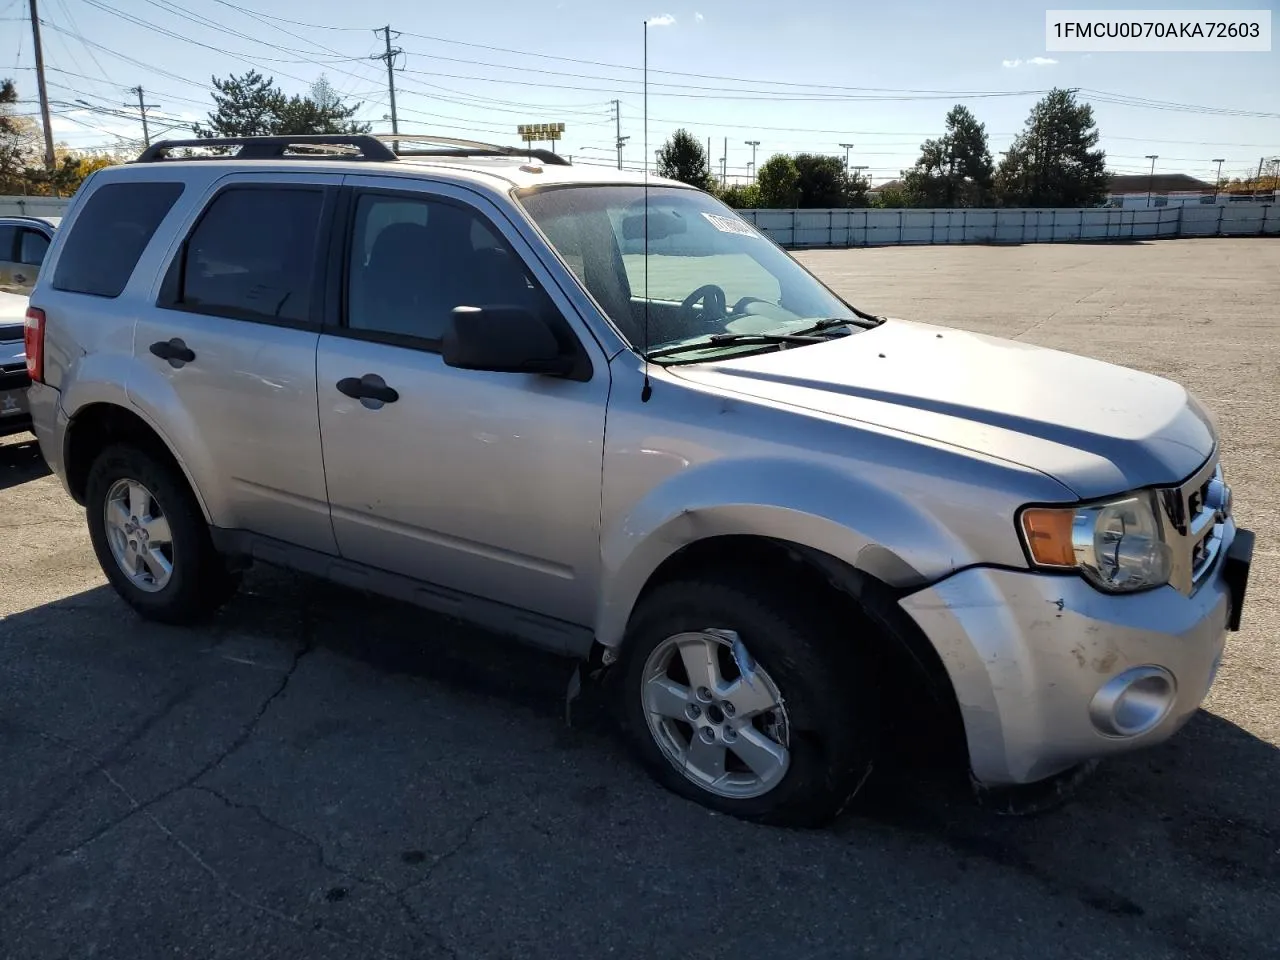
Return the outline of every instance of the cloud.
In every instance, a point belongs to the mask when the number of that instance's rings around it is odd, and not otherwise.
[[[1003,68],[1015,69],[1021,66],[1026,65],[1039,67],[1057,64],[1057,60],[1050,58],[1038,56],[1024,60],[1022,59],[1006,59],[1002,61]]]
[[[694,17],[695,17],[695,21],[700,23],[704,21],[704,17],[702,13],[698,12],[695,12]]]
[[[676,24],[676,18],[672,15],[667,13],[659,16],[649,18],[646,22],[648,25],[658,27],[672,26]]]

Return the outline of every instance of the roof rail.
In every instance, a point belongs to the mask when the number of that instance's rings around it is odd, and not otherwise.
[[[380,133],[370,134],[384,142],[391,140],[397,145],[396,155],[400,157],[527,157],[549,165],[571,165],[566,158],[544,149],[507,146],[484,142],[425,134]],[[430,144],[430,147],[405,147],[405,144]]]
[[[321,151],[293,154],[290,158],[314,157],[320,159],[352,159],[386,161],[396,159],[396,153],[375,136],[366,135],[318,134],[312,135],[252,136],[225,138],[166,140],[151,145],[133,162],[142,163],[156,162],[170,159],[170,151],[181,148],[240,147],[235,153],[196,158],[203,160],[230,159],[277,159],[285,157],[291,147],[352,147],[359,150],[359,156]]]

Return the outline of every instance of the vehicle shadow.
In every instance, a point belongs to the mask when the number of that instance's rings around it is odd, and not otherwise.
[[[0,491],[49,475],[51,471],[44,459],[34,436],[20,436],[0,443]]]
[[[532,916],[563,909],[553,879],[565,871],[611,892],[620,881],[618,851],[628,850],[626,874],[660,886],[676,874],[686,910],[742,909],[778,898],[806,906],[753,919],[752,932],[805,939],[848,920],[886,956],[898,939],[925,936],[921,920],[950,913],[981,921],[992,941],[971,955],[1024,956],[1025,936],[1075,938],[1079,956],[1094,953],[1090,936],[1151,946],[1153,955],[1243,960],[1278,955],[1273,931],[1280,928],[1280,750],[1227,720],[1202,711],[1172,743],[1103,765],[1064,807],[1032,818],[1002,818],[982,808],[956,779],[907,762],[891,764],[870,782],[857,808],[823,831],[785,831],[714,817],[652,784],[625,754],[598,689],[589,686],[565,724],[569,662],[418,610],[278,571],[255,567],[238,598],[207,628],[175,629],[138,622],[106,587],[95,589],[0,620],[0,656],[33,664],[20,673],[0,674],[0,740],[8,728],[75,727],[74,711],[116,703],[119,716],[96,716],[93,730],[134,730],[126,737],[112,733],[94,748],[99,757],[127,757],[129,782],[179,777],[169,766],[228,719],[228,676],[260,677],[242,662],[290,664],[217,765],[186,785],[215,782],[219,792],[308,836],[334,831],[372,873],[394,869],[375,859],[382,844],[398,844],[409,864],[425,822],[477,824],[492,810],[502,811],[494,837],[470,850],[478,872],[448,882],[477,884],[486,897],[494,880]],[[613,936],[663,936],[643,929],[653,907],[602,893],[580,909]],[[39,813],[22,825],[0,825],[0,878],[10,875],[4,840],[56,828],[57,820]],[[15,762],[10,780],[39,785],[48,749]],[[61,694],[66,663],[92,677],[98,661],[108,662],[99,683]],[[426,771],[435,779],[406,798],[403,771]],[[292,870],[283,857],[270,868],[225,862],[221,870]],[[724,886],[736,865],[753,878],[748,886]],[[177,685],[183,690],[180,710],[164,699]],[[54,843],[70,849],[83,838],[70,832]],[[109,688],[128,676],[128,697]],[[214,842],[198,832],[183,842]],[[923,895],[935,906],[909,906]]]

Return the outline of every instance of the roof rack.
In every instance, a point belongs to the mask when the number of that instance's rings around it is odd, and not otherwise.
[[[400,157],[525,157],[550,165],[571,165],[566,158],[544,149],[508,146],[484,142],[425,134],[382,133],[370,134],[383,142],[392,141],[397,145],[396,154]],[[412,144],[429,144],[432,146],[403,148],[399,145],[406,142]]]
[[[395,160],[401,157],[430,158],[498,157],[527,158],[549,165],[570,165],[567,159],[548,150],[516,147],[424,134],[379,133],[375,134],[345,135],[336,134],[263,136],[205,139],[166,140],[151,145],[133,162],[144,163],[173,159],[169,152],[183,148],[239,147],[234,153],[185,158],[203,160],[234,159],[308,159]],[[401,143],[423,144],[431,146],[403,148]],[[307,148],[301,151],[290,150],[297,147]],[[343,147],[347,150],[323,149]],[[395,149],[386,142],[394,142]]]
[[[181,148],[238,147],[236,153],[190,159],[276,159],[285,157],[293,147],[313,148],[290,156],[300,158],[311,157],[323,159],[345,158],[382,161],[396,160],[396,153],[376,137],[365,135],[318,134],[310,135],[255,136],[226,138],[167,140],[152,144],[134,162],[141,163],[156,162],[170,159],[170,151]],[[351,157],[350,152],[337,153],[316,148],[347,147],[360,151],[358,157]]]

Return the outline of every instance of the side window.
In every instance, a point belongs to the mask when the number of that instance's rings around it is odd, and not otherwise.
[[[216,195],[204,212],[180,253],[174,267],[176,282],[166,282],[160,305],[226,317],[300,322],[310,319],[316,245],[324,196],[322,189],[232,187]]]
[[[15,253],[15,248],[17,240],[18,228],[6,225],[0,225],[0,261],[13,261]]]
[[[71,232],[62,249],[52,283],[54,289],[106,297],[119,296],[160,223],[182,193],[183,184],[171,182],[122,182],[103,185],[92,194],[70,228]]]
[[[44,234],[34,230],[27,229],[21,232],[19,249],[18,262],[26,265],[41,266],[51,242]]]
[[[349,329],[390,334],[435,342],[441,339],[451,312],[457,306],[509,305],[523,307],[539,314],[551,309],[550,300],[526,270],[521,258],[478,212],[464,206],[438,200],[365,193],[358,198],[353,222],[346,313]]]

